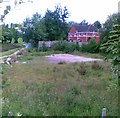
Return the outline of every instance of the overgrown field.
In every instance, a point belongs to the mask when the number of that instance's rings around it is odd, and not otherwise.
[[[16,113],[20,113],[24,116],[101,116],[101,111],[103,107],[107,107],[107,116],[118,116],[118,100],[117,85],[117,81],[112,79],[112,75],[109,63],[105,62],[100,62],[78,63],[72,63],[68,64],[64,63],[54,64],[47,63],[48,60],[44,57],[39,55],[37,56],[33,55],[26,57],[21,58],[20,61],[27,61],[27,64],[22,64],[16,63],[12,64],[12,67],[3,64],[3,69],[1,73],[2,75],[2,82],[1,89],[3,89],[2,102],[2,110],[3,116],[8,115],[8,112],[12,112],[14,116],[18,114]]]

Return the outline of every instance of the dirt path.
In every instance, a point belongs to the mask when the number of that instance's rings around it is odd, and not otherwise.
[[[98,61],[102,61],[102,59],[90,58],[83,57],[81,56],[77,56],[69,54],[51,54],[53,55],[46,56],[50,62],[51,63],[55,63],[64,62],[68,63],[77,62],[89,62]]]

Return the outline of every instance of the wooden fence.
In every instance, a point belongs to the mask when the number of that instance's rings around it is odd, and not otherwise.
[[[58,42],[60,41],[39,41],[38,44],[38,48],[41,48],[43,45],[44,43],[47,48],[51,48],[53,44]],[[78,42],[79,46],[81,47],[82,44],[86,42]],[[67,42],[70,43],[76,43],[76,41],[74,42]]]
[[[41,48],[43,45],[44,43],[47,48],[51,48],[53,44],[59,42],[57,41],[39,41],[38,44],[38,48]]]

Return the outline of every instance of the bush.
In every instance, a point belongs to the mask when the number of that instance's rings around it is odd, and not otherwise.
[[[100,44],[97,43],[93,40],[92,40],[87,44],[82,44],[82,45],[80,49],[82,52],[96,53],[100,52],[99,51]]]
[[[39,48],[39,51],[45,52],[49,50],[48,49],[45,44],[45,43],[44,41],[41,48]]]
[[[78,43],[74,44],[76,43],[71,43],[64,41],[60,41],[56,43],[55,42],[52,46],[52,49],[56,51],[63,51],[65,53],[70,53],[76,50],[78,51],[79,50],[79,46]]]
[[[91,68],[92,66],[92,69],[96,70],[100,70],[101,69],[102,70],[103,69],[102,64],[101,66],[98,62],[94,61],[96,62],[93,62]]]

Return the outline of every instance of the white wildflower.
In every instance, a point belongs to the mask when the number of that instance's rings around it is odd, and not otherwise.
[[[10,112],[9,111],[8,116],[13,116],[13,114],[14,113]]]
[[[17,116],[21,116],[23,115],[19,112],[18,111]]]

